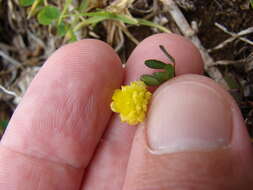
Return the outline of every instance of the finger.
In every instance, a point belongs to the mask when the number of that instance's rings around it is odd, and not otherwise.
[[[120,61],[118,57],[110,47],[104,43],[96,40],[83,40],[66,46],[57,51],[49,59],[35,78],[22,101],[15,112],[11,120],[8,128],[1,142],[0,149],[0,189],[48,189],[65,189],[70,190],[79,188],[84,169],[88,166],[89,161],[110,117],[111,113],[109,106],[112,94],[115,88],[118,88],[121,83],[123,73]]]
[[[149,74],[155,71],[149,68],[144,65],[145,60],[152,59],[156,59],[168,63],[172,64],[170,60],[166,57],[159,47],[161,45],[163,45],[170,55],[175,59],[176,63],[175,65],[176,75],[180,75],[189,73],[196,74],[203,74],[203,61],[199,52],[197,48],[187,39],[175,34],[158,34],[152,36],[148,38],[138,45],[131,55],[127,63],[127,70],[126,81],[128,82],[133,81],[139,79],[140,75],[148,73]]]
[[[93,161],[87,173],[86,179],[84,184],[83,189],[88,190],[104,189],[117,190],[122,188],[132,140],[136,129],[135,127],[121,123],[117,115],[114,115],[110,124],[110,126],[107,130],[100,145]],[[170,63],[167,57],[163,54],[159,48],[159,45],[163,45],[167,50],[176,60],[176,71],[177,75],[188,73],[197,73],[199,74],[203,72],[203,62],[197,49],[191,42],[180,36],[173,34],[157,34],[146,39],[138,45],[131,55],[127,62],[125,83],[127,84],[131,81],[137,80],[142,74],[147,74],[155,71],[144,66],[144,61],[147,59],[157,59],[165,62]]]
[[[197,75],[185,75],[174,79],[161,86],[155,93],[151,104],[146,122],[138,128],[133,144],[128,167],[124,190],[169,189],[211,189],[253,189],[252,163],[253,157],[250,141],[240,111],[235,102],[229,94],[210,79]]]

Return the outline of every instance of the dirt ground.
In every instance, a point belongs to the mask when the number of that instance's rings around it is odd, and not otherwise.
[[[206,75],[209,76],[209,69],[212,67],[222,74],[222,77],[229,87],[228,91],[236,98],[242,112],[250,134],[253,137],[253,27],[253,8],[251,8],[249,0],[176,0],[177,5],[185,18],[195,32],[205,50],[215,62],[212,66],[206,69]],[[57,48],[65,42],[60,38],[54,35],[53,30],[48,35],[48,28],[40,26],[35,19],[27,19],[26,10],[20,7],[16,0],[0,0],[0,84],[10,91],[16,94],[12,95],[0,90],[0,122],[9,120],[13,112],[18,104],[28,85],[48,56]],[[149,0],[136,0],[128,9],[133,17],[138,18],[145,18],[151,21],[161,24],[176,33],[184,34],[177,25],[174,18],[164,7],[166,6],[161,2]],[[118,42],[109,38],[108,26],[111,22],[104,22],[89,30],[89,34],[81,37],[95,37],[108,42],[115,48]],[[133,37],[140,41],[150,35],[159,31],[146,26],[130,26],[127,28]],[[125,61],[136,44],[124,34],[123,37],[125,40],[118,51],[123,61]],[[5,131],[2,127],[1,134]],[[108,4],[113,1],[107,1]]]

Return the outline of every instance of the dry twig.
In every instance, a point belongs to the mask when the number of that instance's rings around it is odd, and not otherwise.
[[[16,97],[18,97],[16,93],[12,91],[8,90],[4,87],[1,85],[0,86],[0,91],[1,91],[6,94],[9,95]]]
[[[0,56],[4,59],[8,61],[10,63],[16,66],[22,65],[21,64],[21,63],[11,57],[2,51],[0,49]]]
[[[221,25],[222,24],[216,23],[215,24],[216,28],[217,27],[224,32],[230,35],[231,35],[231,37],[227,39],[218,45],[213,48],[209,49],[208,52],[212,52],[212,51],[220,49],[224,47],[228,44],[232,42],[237,39],[241,39],[240,40],[253,46],[253,42],[248,39],[244,37],[241,37],[248,34],[253,33],[253,27],[250,27],[238,33],[230,32],[226,27]]]
[[[185,18],[183,14],[178,7],[176,3],[172,0],[160,0],[162,1],[174,20],[177,25],[182,33],[183,33],[183,35],[190,39],[199,49],[205,64],[205,69],[206,71],[209,75],[211,77],[216,81],[221,84],[226,88],[228,88],[227,84],[222,75],[220,71],[215,67],[212,66],[216,64],[212,58],[208,53],[204,47],[202,46],[201,42]]]

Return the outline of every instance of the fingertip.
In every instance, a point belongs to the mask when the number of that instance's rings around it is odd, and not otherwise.
[[[132,146],[132,151],[130,156],[125,184],[123,189],[146,189],[151,186],[154,189],[215,189],[252,189],[253,184],[251,172],[253,167],[252,161],[253,157],[253,152],[242,116],[238,107],[232,97],[221,87],[209,78],[198,75],[182,75],[171,80],[163,84],[155,93],[149,109],[147,119],[143,125],[138,127]]]
[[[96,148],[111,116],[110,104],[112,95],[115,89],[121,87],[123,76],[123,69],[119,58],[110,46],[101,41],[89,39],[66,45],[55,52],[46,62],[29,87],[24,97],[13,115],[8,127],[0,144],[0,189],[5,189],[9,187],[12,189],[76,189],[81,186],[81,181],[87,167],[94,154]]]
[[[96,40],[86,39],[81,41],[66,45],[51,55],[30,85],[22,101],[14,113],[9,126],[1,142],[12,149],[29,154],[35,155],[39,154],[46,157],[50,154],[50,159],[60,162],[66,162],[79,167],[87,164],[102,134],[111,115],[110,104],[113,91],[121,85],[123,77],[123,69],[119,58],[112,48],[103,42]],[[85,150],[88,155],[84,159],[82,155]],[[63,148],[59,149],[60,144]]]
[[[172,63],[168,59],[160,49],[158,46],[163,45],[171,56],[175,58],[176,64],[176,74],[179,75],[190,73],[195,74],[203,74],[203,61],[199,51],[192,42],[185,38],[179,35],[175,34],[170,34],[162,33],[160,34],[156,34],[149,37],[144,40],[138,45],[129,58],[127,62],[127,80],[131,81],[132,80],[136,80],[137,77],[144,73],[151,73],[153,69],[144,68],[144,61],[148,59],[157,59],[162,61],[166,63]]]
[[[54,53],[52,56],[50,56],[46,63],[49,64],[60,64],[65,66],[63,67],[69,67],[69,69],[75,69],[75,66],[81,66],[81,68],[77,68],[78,70],[82,70],[82,66],[85,67],[89,67],[91,63],[95,66],[102,68],[102,59],[100,58],[103,58],[107,65],[105,66],[112,69],[116,69],[117,73],[117,74],[121,74],[123,70],[122,68],[122,64],[119,57],[113,49],[113,48],[106,43],[102,41],[94,39],[85,39],[76,42],[65,45],[60,48],[56,51]]]
[[[190,134],[194,136],[194,143],[196,143],[197,135],[208,135],[203,138],[205,140],[209,139],[211,144],[217,140],[217,145],[222,147],[224,142],[226,147],[235,150],[240,147],[244,147],[246,151],[244,152],[252,153],[250,144],[249,136],[246,129],[241,112],[236,102],[230,94],[220,85],[209,78],[204,76],[193,74],[189,74],[185,75],[179,76],[165,83],[157,89],[153,97],[149,114],[153,119],[154,117],[157,125],[159,123],[164,124],[169,123],[173,126],[178,126],[177,128],[173,127],[168,129],[171,135],[173,131],[179,134],[179,126],[187,126],[182,132],[186,135],[183,139],[184,141]],[[166,121],[170,116],[164,117],[166,114],[171,115],[171,121],[169,122],[162,122],[161,119],[165,117]],[[155,109],[158,107],[168,109],[167,111],[155,111],[152,108],[152,104]],[[159,113],[162,118],[157,117],[152,113]],[[152,119],[148,118],[147,123]],[[176,138],[174,142],[180,138],[176,137]],[[183,124],[180,122],[187,121]],[[200,145],[204,145],[203,141]],[[159,103],[161,107],[158,106]],[[169,114],[170,110],[171,114]]]

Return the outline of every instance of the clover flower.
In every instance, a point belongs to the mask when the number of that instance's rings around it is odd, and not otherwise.
[[[158,86],[166,81],[175,77],[175,60],[167,51],[161,44],[159,47],[164,54],[172,64],[167,64],[161,61],[154,59],[145,60],[144,64],[148,67],[152,69],[159,69],[159,72],[155,72],[151,74],[145,74],[141,76],[139,81],[131,82],[130,85],[123,86],[119,89],[115,90],[112,97],[111,110],[114,112],[119,113],[122,122],[126,122],[130,125],[135,125],[144,121],[148,107],[148,105],[152,95],[147,89],[147,86]]]
[[[151,98],[152,94],[147,89],[147,87],[145,83],[141,81],[134,81],[136,82],[131,82],[131,84],[126,86],[122,86],[121,89],[116,89],[112,97],[113,102],[112,100],[111,107],[112,111],[119,113],[121,118],[122,122],[126,122],[130,125],[135,125],[139,123],[144,121],[148,106],[149,101]]]

